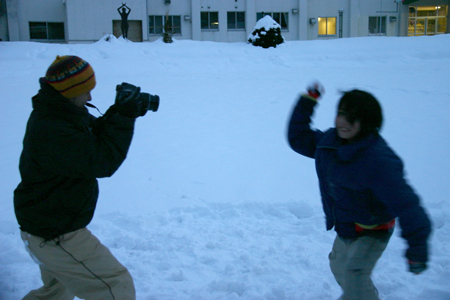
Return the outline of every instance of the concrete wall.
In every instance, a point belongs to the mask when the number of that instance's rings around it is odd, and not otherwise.
[[[164,4],[163,0],[158,1],[152,0],[147,1],[148,11],[148,15],[166,15],[181,16],[181,25],[182,35],[174,35],[174,38],[179,39],[193,39],[192,26],[192,8],[191,1],[183,0],[171,0],[171,4]],[[148,28],[148,19],[145,31],[148,37],[148,40],[153,41],[161,38],[161,35],[150,35]],[[185,16],[189,17],[189,21],[184,19]]]
[[[368,24],[370,16],[383,16],[387,17],[386,30],[386,36],[407,36],[408,5],[402,5],[400,0],[258,0],[172,0],[166,5],[164,0],[127,0],[127,4],[132,10],[129,16],[130,21],[137,21],[138,26],[142,26],[142,41],[152,41],[161,38],[161,34],[149,34],[148,15],[170,15],[181,16],[181,34],[177,34],[173,38],[223,42],[246,42],[256,23],[256,13],[261,12],[283,12],[288,14],[289,22],[287,29],[281,31],[286,40],[305,40],[339,38],[340,34],[345,37],[369,36]],[[0,32],[0,37],[14,41],[29,41],[29,22],[63,22],[65,26],[65,38],[68,43],[92,42],[100,39],[107,34],[113,34],[113,20],[120,21],[120,14],[116,11],[121,1],[101,0],[0,0],[0,24],[2,28]],[[227,15],[229,11],[245,12],[246,24],[245,30],[227,30]],[[318,17],[335,17],[337,22],[336,27],[336,35],[324,36],[318,36]],[[200,13],[206,11],[219,13],[219,30],[202,30]],[[420,0],[412,5],[449,5],[450,0]],[[317,19],[315,24],[310,23],[311,18]],[[394,22],[389,21],[391,16],[396,17]],[[450,29],[450,17],[447,22]]]
[[[246,41],[248,36],[253,30],[256,23],[256,14],[259,12],[287,12],[289,20],[289,28],[282,33],[286,40],[295,40],[299,39],[299,21],[300,15],[291,13],[293,8],[299,10],[299,2],[305,2],[306,0],[272,1],[270,0],[237,0],[233,1],[211,0],[191,0],[189,6],[189,1],[181,0],[171,0],[171,4],[165,5],[161,2],[150,1],[148,8],[149,15],[164,15],[168,10],[170,15],[182,15],[182,35],[174,37],[178,39],[185,39],[202,40],[222,42],[239,42]],[[227,12],[246,12],[246,26],[245,30],[228,30],[227,25]],[[218,12],[219,16],[219,30],[201,30],[201,21],[200,16],[201,12]],[[148,40],[154,40],[161,37],[160,36],[150,36]],[[184,15],[190,15],[190,21],[184,21]]]
[[[335,0],[331,1],[325,0],[308,0],[308,11],[307,15],[308,31],[308,40],[316,39],[321,38],[319,39],[323,39],[338,38],[339,11],[339,1]],[[337,21],[336,32],[336,36],[328,36],[326,37],[318,35],[318,18],[325,18],[325,17],[329,18],[330,17],[335,17]],[[311,24],[310,21],[311,18],[315,18],[316,22],[315,24]]]
[[[117,10],[121,3],[109,0],[65,0],[67,19],[67,38],[69,43],[90,42],[97,41],[107,34],[113,34],[113,20],[122,20]],[[143,40],[148,40],[148,33],[147,6],[145,1],[137,0],[127,0],[127,5],[131,10],[128,20],[137,20],[142,21],[142,26]]]
[[[358,36],[369,35],[368,26],[369,21],[369,17],[386,17],[386,36],[393,36],[398,35],[399,7],[403,6],[401,3],[390,0],[375,0],[373,1],[368,1],[363,5],[359,5],[360,18]],[[395,17],[397,21],[390,21],[390,17]]]
[[[65,8],[62,0],[48,0],[44,1],[22,0],[6,0],[7,14],[8,18],[9,40],[12,41],[25,41],[30,40],[29,27],[29,22],[65,22]]]
[[[282,34],[285,40],[298,40],[299,34],[300,24],[299,19],[300,13],[293,14],[292,9],[299,9],[299,0],[287,0],[285,1],[256,1],[255,9],[247,14],[253,14],[253,17],[255,17],[254,22],[251,27],[249,33],[253,32],[253,29],[256,24],[256,14],[262,12],[277,12],[288,13],[288,20],[289,24],[287,30],[282,29]],[[302,23],[302,27],[304,26]]]

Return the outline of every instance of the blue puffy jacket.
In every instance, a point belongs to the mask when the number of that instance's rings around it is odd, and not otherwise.
[[[337,136],[336,129],[332,128],[325,132],[310,128],[311,118],[317,102],[306,96],[302,96],[294,109],[288,128],[288,140],[293,150],[305,156],[315,159],[323,207],[326,217],[327,230],[334,228],[339,236],[351,238],[356,237],[355,223],[370,225],[385,223],[398,217],[402,231],[402,237],[406,239],[409,245],[406,256],[409,260],[419,262],[426,262],[428,258],[427,240],[431,230],[431,224],[429,218],[420,204],[419,198],[404,178],[403,163],[380,135],[371,134],[353,143],[343,144],[341,139]]]

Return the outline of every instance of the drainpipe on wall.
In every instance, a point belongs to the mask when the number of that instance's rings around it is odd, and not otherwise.
[[[343,11],[344,13],[343,9],[340,9],[339,12],[339,38],[342,38],[343,36]]]

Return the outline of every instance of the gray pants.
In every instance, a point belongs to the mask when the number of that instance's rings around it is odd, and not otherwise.
[[[88,299],[97,300],[102,299],[131,300],[135,299],[135,287],[130,273],[94,235],[88,229],[84,228],[79,230],[65,234],[58,244],[54,241],[46,242],[41,238],[22,231],[21,236],[31,257],[38,263],[41,271],[41,277],[44,284],[41,288],[31,291],[22,299],[29,300],[45,299],[50,300],[72,300],[76,296],[81,299]]]
[[[336,280],[343,290],[343,294],[339,300],[379,300],[377,289],[374,286],[370,277],[376,263],[381,256],[387,245],[393,232],[381,231],[375,231],[366,233],[355,239],[343,239],[337,236],[335,240],[331,253],[329,255],[330,268]]]

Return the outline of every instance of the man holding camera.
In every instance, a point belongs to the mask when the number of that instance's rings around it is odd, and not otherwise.
[[[117,88],[116,102],[102,117],[96,118],[90,114],[85,106],[91,99],[91,92],[96,83],[94,71],[87,62],[76,56],[58,56],[48,69],[45,77],[40,78],[40,91],[32,99],[33,110],[28,120],[19,167],[22,180],[14,192],[14,203],[16,216],[21,230],[21,236],[30,255],[39,265],[44,286],[29,293],[22,299],[72,299],[76,296],[82,299],[135,299],[135,287],[130,273],[112,254],[86,227],[92,220],[99,193],[97,178],[112,176],[125,159],[133,136],[135,120],[138,116],[144,115],[149,108],[150,95],[155,102],[157,96],[141,93],[139,88],[125,83]],[[153,111],[157,110],[157,104],[153,103]]]

